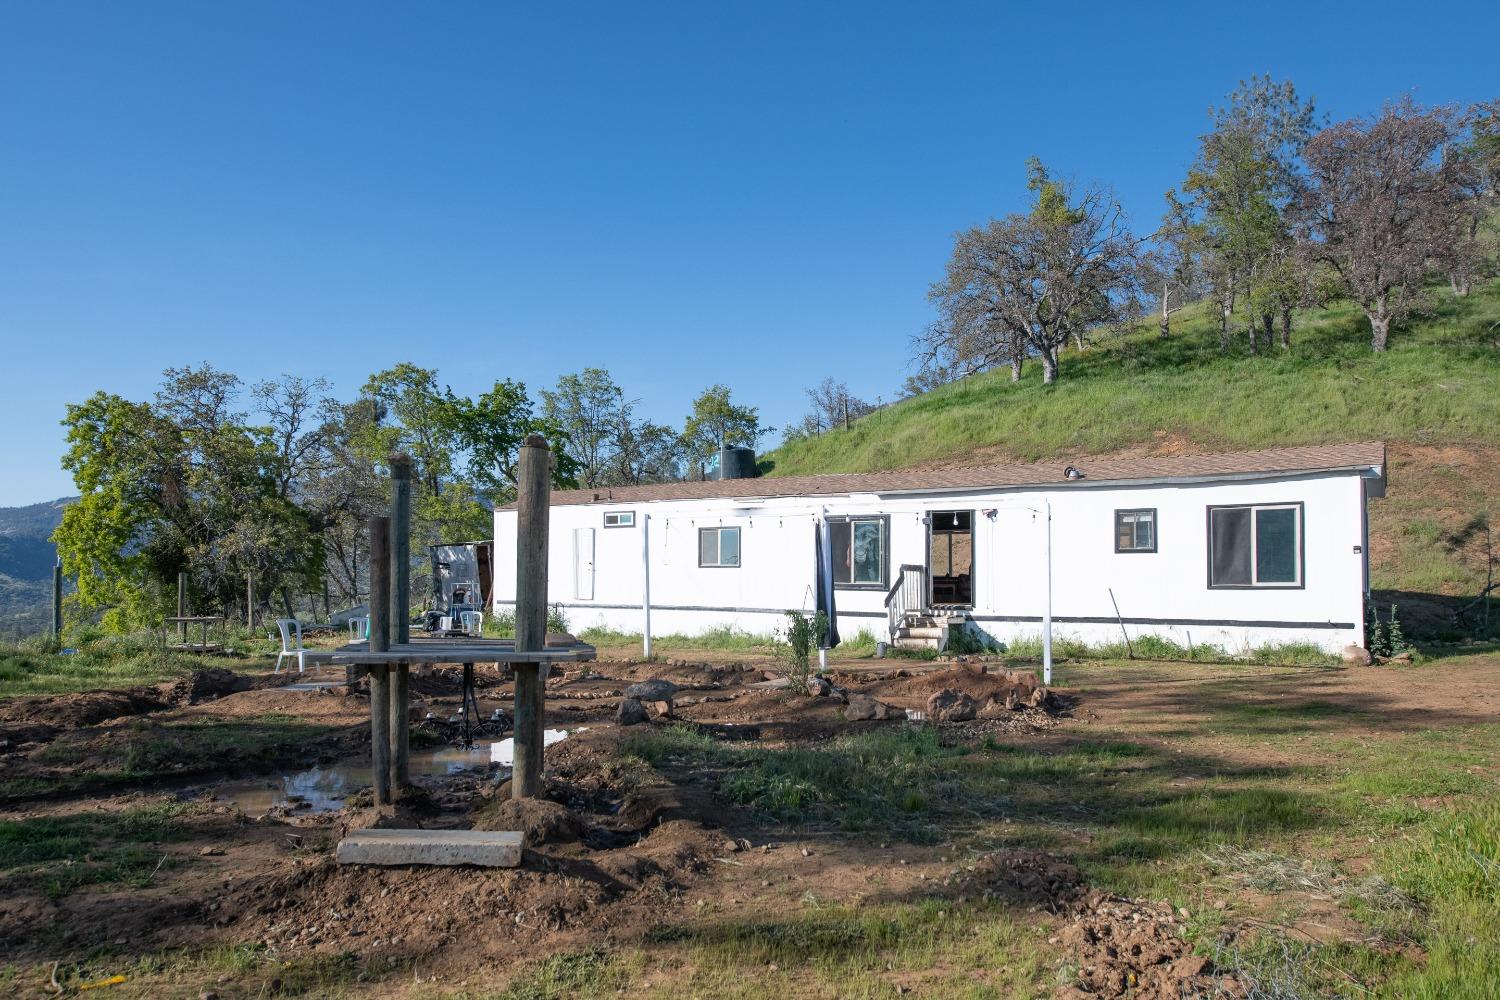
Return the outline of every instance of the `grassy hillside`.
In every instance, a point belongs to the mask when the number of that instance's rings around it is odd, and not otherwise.
[[[1452,550],[1449,540],[1464,524],[1491,508],[1500,516],[1500,280],[1460,300],[1436,290],[1432,309],[1392,336],[1392,349],[1382,356],[1369,351],[1367,326],[1356,308],[1344,303],[1297,315],[1291,351],[1273,347],[1250,357],[1241,334],[1228,358],[1219,353],[1216,320],[1205,302],[1173,316],[1173,337],[1163,342],[1152,323],[1122,336],[1109,337],[1085,352],[1064,355],[1059,383],[1044,387],[1039,365],[1028,365],[1019,384],[1010,382],[1008,370],[985,373],[888,407],[843,429],[785,445],[767,455],[772,475],[875,470],[925,464],[974,464],[987,461],[1058,459],[1116,452],[1189,453],[1382,438],[1391,444],[1390,496],[1372,506],[1373,585],[1440,633],[1456,596],[1475,594],[1484,579],[1484,558],[1475,543]]]

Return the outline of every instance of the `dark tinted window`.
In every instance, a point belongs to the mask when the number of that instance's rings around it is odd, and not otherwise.
[[[1210,539],[1211,553],[1211,586],[1247,586],[1251,584],[1251,508],[1224,508],[1211,511]]]
[[[1296,583],[1298,556],[1297,525],[1298,509],[1282,507],[1256,510],[1256,583]]]

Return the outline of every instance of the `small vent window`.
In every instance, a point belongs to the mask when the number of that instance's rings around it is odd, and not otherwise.
[[[1132,510],[1115,510],[1115,551],[1119,553],[1149,553],[1157,551],[1156,520],[1156,509],[1136,509]]]
[[[635,511],[608,511],[603,514],[603,523],[605,528],[630,528],[635,526]]]

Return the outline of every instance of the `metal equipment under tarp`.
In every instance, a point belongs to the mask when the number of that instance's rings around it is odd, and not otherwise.
[[[492,594],[492,542],[472,542],[429,546],[432,564],[432,594],[435,608],[442,616],[455,616],[466,610],[483,611],[488,607]]]

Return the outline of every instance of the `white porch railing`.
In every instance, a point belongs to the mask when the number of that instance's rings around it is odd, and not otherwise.
[[[898,569],[897,578],[886,596],[885,605],[888,621],[888,635],[893,642],[897,632],[909,614],[922,611],[926,603],[926,568],[919,565],[903,565]]]

